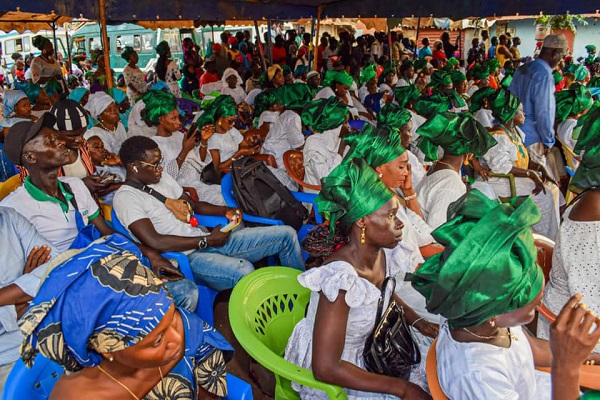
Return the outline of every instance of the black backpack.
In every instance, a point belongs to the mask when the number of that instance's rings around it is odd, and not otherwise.
[[[303,222],[308,216],[308,211],[277,178],[264,163],[251,157],[244,157],[233,162],[231,171],[233,183],[233,189],[235,197],[241,209],[246,213],[257,216],[280,220],[297,230],[302,226]]]

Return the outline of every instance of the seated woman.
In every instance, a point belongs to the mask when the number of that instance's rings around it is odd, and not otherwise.
[[[128,126],[129,116],[132,109],[130,101],[126,94],[123,90],[116,88],[112,88],[110,92],[111,97],[114,99],[115,103],[118,107],[120,120],[126,130],[128,130]]]
[[[112,199],[114,195],[114,191],[120,187],[120,183],[124,182],[126,177],[126,172],[119,158],[116,154],[107,151],[101,138],[89,131],[83,136],[87,141],[87,145],[91,159],[97,174],[100,178],[100,182],[110,183],[112,191],[100,197],[103,203],[112,205]]]
[[[359,77],[359,82],[360,86],[358,89],[358,97],[360,101],[364,104],[365,98],[369,93],[368,86],[371,85],[371,89],[374,85],[376,89],[372,92],[375,93],[379,91],[379,89],[377,86],[377,73],[373,64],[365,66],[361,69]]]
[[[575,149],[577,153],[584,151],[582,161],[573,178],[569,189],[578,195],[576,202],[565,211],[553,254],[552,267],[542,302],[556,315],[571,296],[579,292],[590,310],[600,314],[600,295],[598,289],[600,285],[600,276],[597,269],[600,264],[600,253],[598,245],[600,234],[600,189],[600,109],[596,108],[591,114],[583,126]],[[540,315],[537,332],[540,337],[547,338],[549,323]],[[600,351],[600,345],[596,345],[596,351]]]
[[[231,358],[233,349],[221,335],[197,316],[177,307],[157,276],[138,261],[141,254],[135,246],[120,235],[113,235],[59,260],[40,288],[23,319],[22,329],[25,337],[21,357],[30,366],[38,352],[60,365],[71,373],[61,375],[53,389],[49,399],[145,399],[204,398],[227,395],[225,362]]]
[[[108,152],[116,154],[119,150],[121,145],[128,137],[125,128],[120,120],[119,109],[113,98],[104,92],[95,92],[89,96],[88,101],[84,107],[89,113],[97,122],[89,131],[89,136],[96,136],[100,138]]]
[[[408,149],[415,155],[421,163],[424,161],[424,154],[418,149],[417,144],[419,137],[416,132],[421,125],[426,122],[427,119],[417,113],[414,108],[415,103],[421,94],[416,86],[413,84],[406,86],[396,87],[394,93],[394,104],[396,104],[400,107],[405,109],[410,113],[412,122],[411,133],[411,144]]]
[[[445,251],[428,259],[410,279],[414,288],[427,298],[427,310],[448,319],[440,329],[437,344],[437,373],[442,390],[450,399],[550,399],[550,374],[536,373],[534,366],[549,367],[552,359],[548,342],[528,335],[521,327],[535,317],[535,308],[540,304],[544,282],[543,272],[536,262],[536,252],[530,228],[541,216],[530,197],[513,198],[510,203],[499,203],[489,199],[479,191],[473,190],[453,204],[449,212],[449,221],[433,232],[434,239],[446,246]]]
[[[45,112],[49,111],[52,105],[56,101],[56,97],[52,99],[46,90],[37,84],[27,84],[23,90],[29,99],[30,104],[32,105],[31,110],[31,115],[37,118],[41,117]]]
[[[6,135],[10,127],[18,122],[25,121],[36,121],[38,118],[31,113],[31,105],[27,96],[22,90],[6,90],[3,94],[3,109],[4,119],[0,120],[0,133]]]
[[[466,193],[467,189],[461,178],[461,168],[468,154],[473,154],[478,157],[486,153],[491,147],[495,145],[496,141],[482,125],[477,122],[473,116],[467,113],[448,113],[437,114],[418,129],[417,133],[421,136],[419,147],[424,153],[427,161],[436,160],[416,189],[423,214],[428,225],[434,229],[446,222],[448,206]],[[443,148],[443,157],[438,160],[438,147]]]
[[[340,71],[334,70],[328,70],[323,81],[323,87],[317,94],[314,99],[316,100],[323,99],[328,99],[331,97],[336,97],[346,105],[353,118],[357,118],[361,117],[371,121],[372,117],[366,111],[358,99],[353,98],[350,91],[351,87],[355,84],[353,78],[344,70]]]
[[[385,249],[395,248],[401,240],[403,224],[396,216],[399,206],[393,194],[378,178],[376,172],[360,158],[333,169],[331,174],[323,180],[323,187],[316,201],[320,211],[329,215],[331,230],[344,229],[349,232],[349,243],[329,257],[323,266],[309,270],[298,277],[301,284],[312,291],[306,317],[298,323],[289,339],[285,354],[287,360],[302,367],[311,369],[316,379],[344,387],[349,399],[370,398],[386,398],[391,395],[407,399],[428,399],[428,395],[418,386],[400,378],[366,372],[363,356],[365,343],[374,326],[381,285],[385,278],[396,274],[392,264],[387,263]],[[326,399],[327,395],[321,391],[291,383],[301,398]],[[420,317],[394,294],[394,300],[403,306],[408,323],[414,323]]]
[[[485,87],[490,86],[490,74],[489,70],[487,66],[479,65],[475,65],[469,72],[473,80],[470,81],[471,85],[466,93],[471,97],[478,90]]]
[[[494,119],[494,117],[490,108],[490,98],[496,91],[488,86],[478,90],[471,95],[469,110],[484,127],[491,129],[498,123]]]
[[[417,113],[429,119],[437,114],[446,112],[459,113],[468,111],[468,107],[463,97],[458,94],[454,88],[450,74],[443,71],[435,71],[431,77],[431,82],[429,86],[433,88],[433,93],[429,96],[421,96],[415,103],[414,108]]]
[[[390,67],[383,70],[378,80],[379,90],[382,95],[386,91],[389,95],[393,95],[393,89],[396,85],[398,79],[395,72],[394,68]]]
[[[304,181],[312,185],[321,185],[321,179],[328,175],[341,162],[346,150],[346,146],[342,139],[350,128],[346,124],[348,117],[348,110],[344,103],[336,97],[325,99],[315,100],[307,104],[301,116],[302,122],[313,130],[313,134],[306,139],[303,151],[305,174]],[[304,189],[308,192],[316,192],[310,189]]]
[[[483,166],[498,174],[513,174],[515,178],[516,196],[523,196],[530,195],[540,210],[541,220],[532,227],[533,231],[554,240],[558,232],[560,222],[559,209],[561,198],[558,186],[549,179],[545,168],[530,160],[524,142],[524,134],[519,128],[523,123],[525,119],[523,107],[518,99],[506,89],[501,88],[489,98],[491,111],[497,123],[490,132],[498,143],[480,158]],[[487,182],[498,197],[511,197],[509,180],[505,178],[489,177]]]
[[[247,94],[241,86],[243,82],[237,71],[233,68],[228,68],[223,72],[222,83],[222,88],[220,93],[223,95],[228,95],[232,97],[237,105],[241,103],[246,98]]]
[[[579,84],[574,84],[567,90],[563,90],[555,93],[556,105],[556,123],[558,123],[556,130],[559,141],[572,151],[574,149],[577,140],[573,138],[573,132],[578,123],[579,118],[586,113],[593,104],[591,93],[587,88]],[[573,156],[573,166],[575,170],[579,165],[579,161]]]

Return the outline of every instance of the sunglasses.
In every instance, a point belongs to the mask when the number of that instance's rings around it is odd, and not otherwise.
[[[164,157],[159,160],[159,161],[155,163],[151,163],[145,162],[140,160],[139,163],[143,164],[152,168],[155,170],[159,170],[158,169],[161,165],[164,159]]]

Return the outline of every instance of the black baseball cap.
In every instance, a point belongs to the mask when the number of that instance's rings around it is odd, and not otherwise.
[[[16,165],[22,165],[22,152],[24,145],[34,138],[40,131],[44,127],[52,128],[56,123],[56,117],[47,112],[35,122],[29,121],[19,122],[12,126],[5,137],[5,142],[4,147],[5,153],[12,163]]]

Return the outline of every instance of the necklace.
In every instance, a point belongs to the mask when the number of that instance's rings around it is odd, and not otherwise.
[[[98,122],[104,130],[109,132],[114,133],[117,129],[117,127],[116,127],[113,129],[108,128],[103,122],[99,120]]]
[[[509,338],[512,340],[518,341],[518,337],[513,334],[511,334],[509,330],[507,330],[508,334],[506,335],[485,336],[482,336],[477,334],[466,328],[461,328],[465,331],[478,338],[483,339],[489,340],[494,339]]]
[[[438,163],[449,167],[454,171],[459,174],[460,174],[459,170],[456,170],[454,166],[448,163],[444,162],[440,160],[437,160],[436,163],[437,165]]]
[[[102,372],[127,391],[133,398],[137,400],[142,400],[134,394],[132,390],[131,390],[124,384],[105,370],[99,365],[96,367]],[[160,367],[158,367],[161,378],[161,385],[163,385],[163,393],[164,391],[164,377],[162,371]]]

